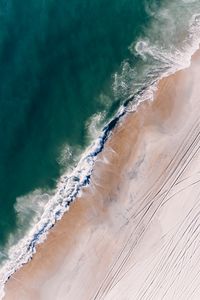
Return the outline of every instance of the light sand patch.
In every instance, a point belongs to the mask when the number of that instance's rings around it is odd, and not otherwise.
[[[14,274],[6,284],[6,300],[40,300],[61,300],[70,299],[83,300],[96,299],[113,300],[152,299],[156,300],[165,299],[200,299],[200,265],[199,261],[200,253],[200,152],[200,88],[199,84],[200,72],[200,54],[194,56],[191,67],[167,78],[160,82],[155,101],[142,103],[136,113],[129,113],[115,129],[105,148],[96,161],[91,186],[84,190],[81,197],[74,202],[70,209],[51,231],[46,241],[37,247],[37,252],[31,261]]]

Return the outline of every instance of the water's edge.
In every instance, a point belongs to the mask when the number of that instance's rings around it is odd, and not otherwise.
[[[177,65],[178,64],[173,65],[168,69],[158,78],[152,82],[150,86],[144,87],[135,95],[128,98],[120,108],[117,113],[109,123],[105,125],[100,136],[93,143],[83,154],[82,157],[72,173],[63,175],[59,181],[55,195],[51,198],[45,207],[44,212],[39,223],[30,230],[27,236],[18,242],[18,244],[10,248],[9,253],[9,259],[0,271],[0,299],[2,299],[4,295],[4,286],[9,277],[32,258],[34,253],[36,252],[36,246],[45,240],[50,229],[54,226],[56,222],[60,220],[65,212],[69,209],[70,205],[80,194],[83,187],[89,186],[97,155],[102,152],[106,143],[114,129],[121,120],[122,122],[124,118],[129,111],[136,111],[141,102],[149,100],[153,100],[159,81],[164,78],[190,66],[192,55],[199,49],[200,37],[197,37],[193,41],[184,54],[184,57],[181,64]]]

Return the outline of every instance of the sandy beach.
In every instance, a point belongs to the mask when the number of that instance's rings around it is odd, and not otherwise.
[[[199,84],[200,72],[200,54],[198,51],[193,57],[191,66],[160,81],[154,101],[142,103],[136,112],[130,112],[114,130],[103,151],[97,158],[91,184],[71,206],[69,210],[50,232],[46,241],[38,247],[33,259],[14,274],[8,281],[5,288],[5,300],[47,300],[98,300],[103,299],[108,300],[167,299],[200,299],[200,187],[200,88]]]

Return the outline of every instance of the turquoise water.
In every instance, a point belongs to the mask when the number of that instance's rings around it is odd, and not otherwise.
[[[110,117],[119,105],[119,99],[114,99],[111,88],[112,74],[129,54],[128,47],[141,30],[148,17],[144,10],[143,1],[129,0],[115,0],[111,1],[99,0],[78,0],[40,1],[36,0],[22,1],[0,1],[0,139],[1,143],[0,150],[0,244],[4,245],[9,235],[16,227],[16,213],[14,206],[17,198],[39,188],[48,189],[54,187],[62,169],[58,159],[63,145],[68,144],[75,156],[77,149],[83,149],[89,142],[86,125],[87,120],[95,113],[105,110]],[[110,100],[102,101],[100,96],[103,92],[110,96]],[[69,163],[73,160],[68,157]]]
[[[127,109],[132,109],[132,103],[151,98],[153,84],[161,77],[187,65],[200,37],[200,0],[182,0],[178,1],[158,0],[57,0],[30,0],[26,1],[2,0],[0,4],[0,262],[13,262],[6,270],[0,269],[0,291],[3,283],[16,267],[30,258],[38,237],[48,230],[61,214],[61,209],[56,207],[69,196],[77,182],[89,183],[89,176],[83,167],[77,174],[83,179],[74,176],[72,182],[67,178],[61,188],[64,192],[55,199],[55,206],[50,206],[55,215],[48,214],[48,207],[46,207],[42,225],[20,249],[20,253],[8,252],[11,246],[16,245],[26,235],[28,230],[40,221],[44,208],[53,195],[63,173],[67,170],[73,171],[84,150],[97,136],[96,130],[101,128],[113,118],[124,102]],[[87,159],[88,165],[92,166],[93,159],[102,148],[109,132],[119,119],[115,119],[104,130],[104,135],[99,141],[99,145]],[[65,190],[70,187],[69,193]],[[27,257],[24,256],[27,248]]]

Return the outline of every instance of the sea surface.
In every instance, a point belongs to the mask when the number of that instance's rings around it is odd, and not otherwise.
[[[95,158],[102,149],[112,130],[127,111],[134,109],[139,102],[153,98],[157,81],[162,77],[172,73],[189,65],[191,56],[198,47],[200,39],[200,0],[72,0],[20,0],[0,0],[0,7],[0,280],[1,288],[5,281],[20,265],[28,260],[34,252],[36,244],[42,241],[44,236],[56,221],[60,219],[71,203],[81,190],[82,186],[89,184]]]

